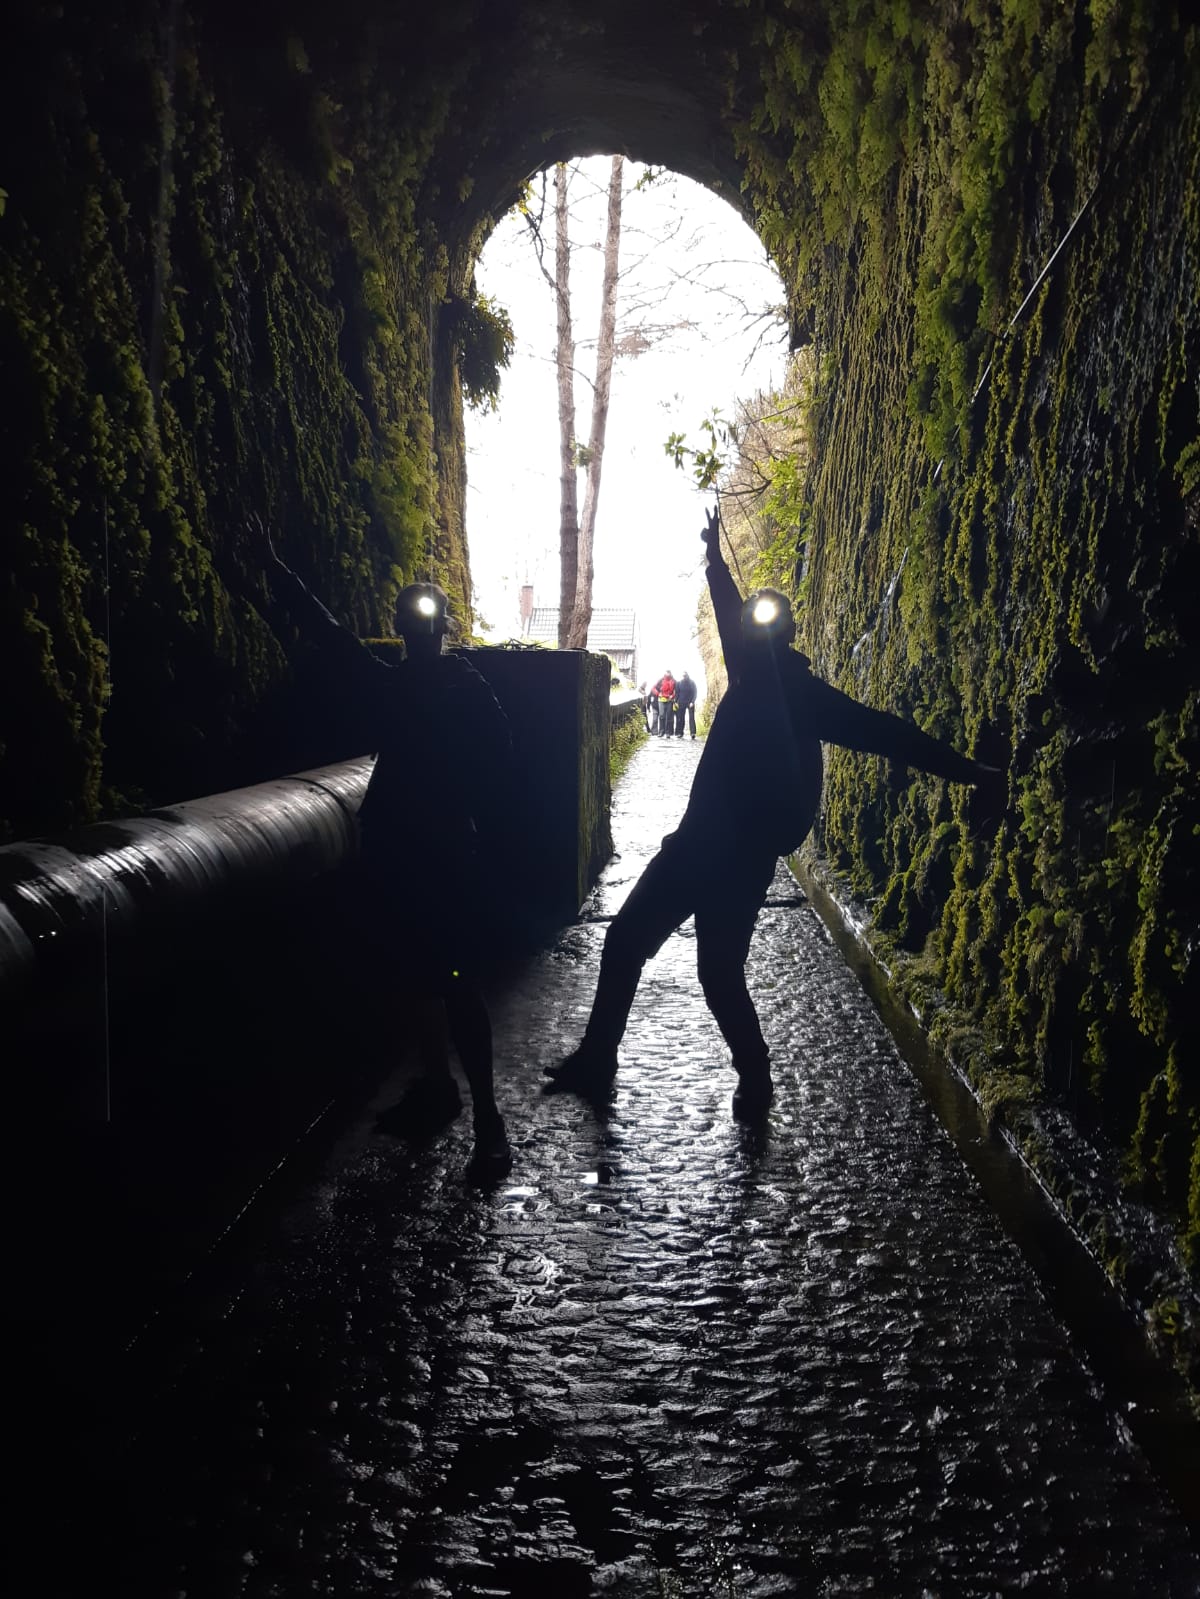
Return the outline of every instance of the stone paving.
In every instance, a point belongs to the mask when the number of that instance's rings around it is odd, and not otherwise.
[[[262,1252],[189,1329],[175,1379],[126,1460],[125,1564],[116,1592],[186,1596],[770,1596],[1197,1595],[1200,1559],[930,1111],[869,1004],[782,866],[750,952],[750,980],[773,1052],[778,1093],[765,1131],[742,1129],[729,1116],[733,1074],[697,986],[691,926],[674,936],[647,973],[631,1020],[615,1102],[603,1115],[571,1096],[541,1096],[541,1068],[576,1040],[590,1001],[604,925],[585,917],[496,1000],[500,1092],[517,1153],[511,1177],[490,1194],[464,1185],[470,1119],[415,1151],[375,1133],[368,1107]],[[614,807],[619,851],[586,915],[609,915],[683,806],[700,745],[653,740],[637,754]]]

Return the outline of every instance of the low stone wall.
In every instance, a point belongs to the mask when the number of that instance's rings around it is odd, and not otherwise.
[[[613,851],[608,812],[611,798],[608,757],[613,721],[609,703],[610,665],[606,657],[575,651],[487,648],[470,651],[470,658],[483,675],[510,719],[516,770],[506,852],[514,875],[512,915],[525,936],[536,941],[572,918]]]
[[[121,1344],[196,1266],[288,1151],[308,1147],[323,1106],[400,1064],[408,1043],[394,954],[376,936],[351,865],[359,849],[355,814],[372,766],[363,758],[76,832],[0,848],[0,1058],[5,1062],[17,1189],[31,1200],[15,1272],[35,1343],[76,1325],[84,1306],[97,1351],[109,1337]],[[496,953],[502,963],[571,920],[610,850],[608,662],[583,653],[489,650],[472,655],[509,716],[516,758],[507,836],[490,842],[487,874],[508,923]]]
[[[83,829],[60,839],[26,841],[0,849],[0,993],[12,993],[36,977],[49,990],[59,974],[69,984],[80,967],[97,968],[110,946],[162,936],[164,929],[190,917],[220,918],[260,908],[272,895],[295,894],[315,879],[342,868],[358,851],[355,815],[370,776],[371,761],[366,757]],[[511,912],[511,930],[518,940],[536,942],[573,916],[610,853],[608,761],[611,727],[606,660],[586,653],[494,650],[470,652],[509,717],[515,760],[503,835],[486,841]]]

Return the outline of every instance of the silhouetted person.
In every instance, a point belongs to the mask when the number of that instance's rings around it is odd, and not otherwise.
[[[738,1084],[733,1100],[734,1116],[763,1114],[772,1095],[768,1050],[745,982],[744,966],[755,921],[775,872],[778,857],[794,852],[810,829],[822,793],[822,741],[880,755],[958,782],[972,783],[994,773],[897,717],[862,705],[810,673],[808,659],[790,648],[796,631],[788,600],[774,590],[761,590],[743,603],[720,551],[717,513],[713,512],[704,531],[707,574],[730,684],[711,723],[683,819],[642,875],[610,926],[604,945],[597,991],[582,1042],[571,1057],[545,1070],[558,1088],[593,1094],[609,1086],[617,1068],[617,1051],[644,964],[687,917],[694,914],[700,980],[705,998],[732,1053]]]
[[[696,685],[685,669],[676,684],[675,701],[675,736],[682,738],[684,733],[685,719],[690,722],[690,734],[693,741],[696,736],[695,708],[696,698]]]
[[[267,539],[272,587],[291,618],[339,671],[366,739],[378,756],[359,813],[368,910],[409,1020],[415,1025],[424,1071],[386,1121],[400,1131],[432,1131],[460,1113],[462,1101],[448,1062],[447,1026],[472,1092],[475,1143],[472,1167],[480,1174],[505,1168],[510,1159],[505,1127],[494,1097],[491,1023],[476,977],[483,933],[478,912],[477,822],[487,817],[507,777],[512,754],[507,719],[479,672],[461,656],[443,653],[443,641],[451,625],[445,591],[431,583],[410,583],[396,598],[396,629],[405,642],[406,659],[394,665],[384,662],[336,619],[277,556]]]

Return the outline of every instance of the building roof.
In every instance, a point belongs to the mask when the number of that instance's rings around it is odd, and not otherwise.
[[[604,653],[633,651],[636,647],[636,614],[633,609],[617,608],[598,608],[593,610],[587,638],[587,649]],[[557,644],[559,608],[543,606],[533,609],[525,635],[532,640]]]

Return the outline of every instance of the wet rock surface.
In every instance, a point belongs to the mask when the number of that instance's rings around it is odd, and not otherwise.
[[[614,1102],[601,1112],[568,1095],[543,1097],[541,1069],[577,1041],[591,997],[605,923],[683,806],[700,744],[653,741],[639,752],[616,798],[616,859],[581,922],[495,998],[499,1093],[516,1153],[511,1175],[491,1192],[468,1187],[469,1114],[426,1147],[412,1148],[373,1131],[375,1105],[345,1132],[310,1191],[179,1333],[174,1375],[120,1465],[120,1592],[197,1596],[386,1595],[1196,1595],[1200,1565],[1186,1532],[1048,1309],[1016,1248],[1001,1231],[854,979],[782,866],[754,939],[748,972],[774,1058],[777,1098],[761,1131],[732,1122],[728,1057],[699,992],[689,923],[648,968],[633,1014]]]

